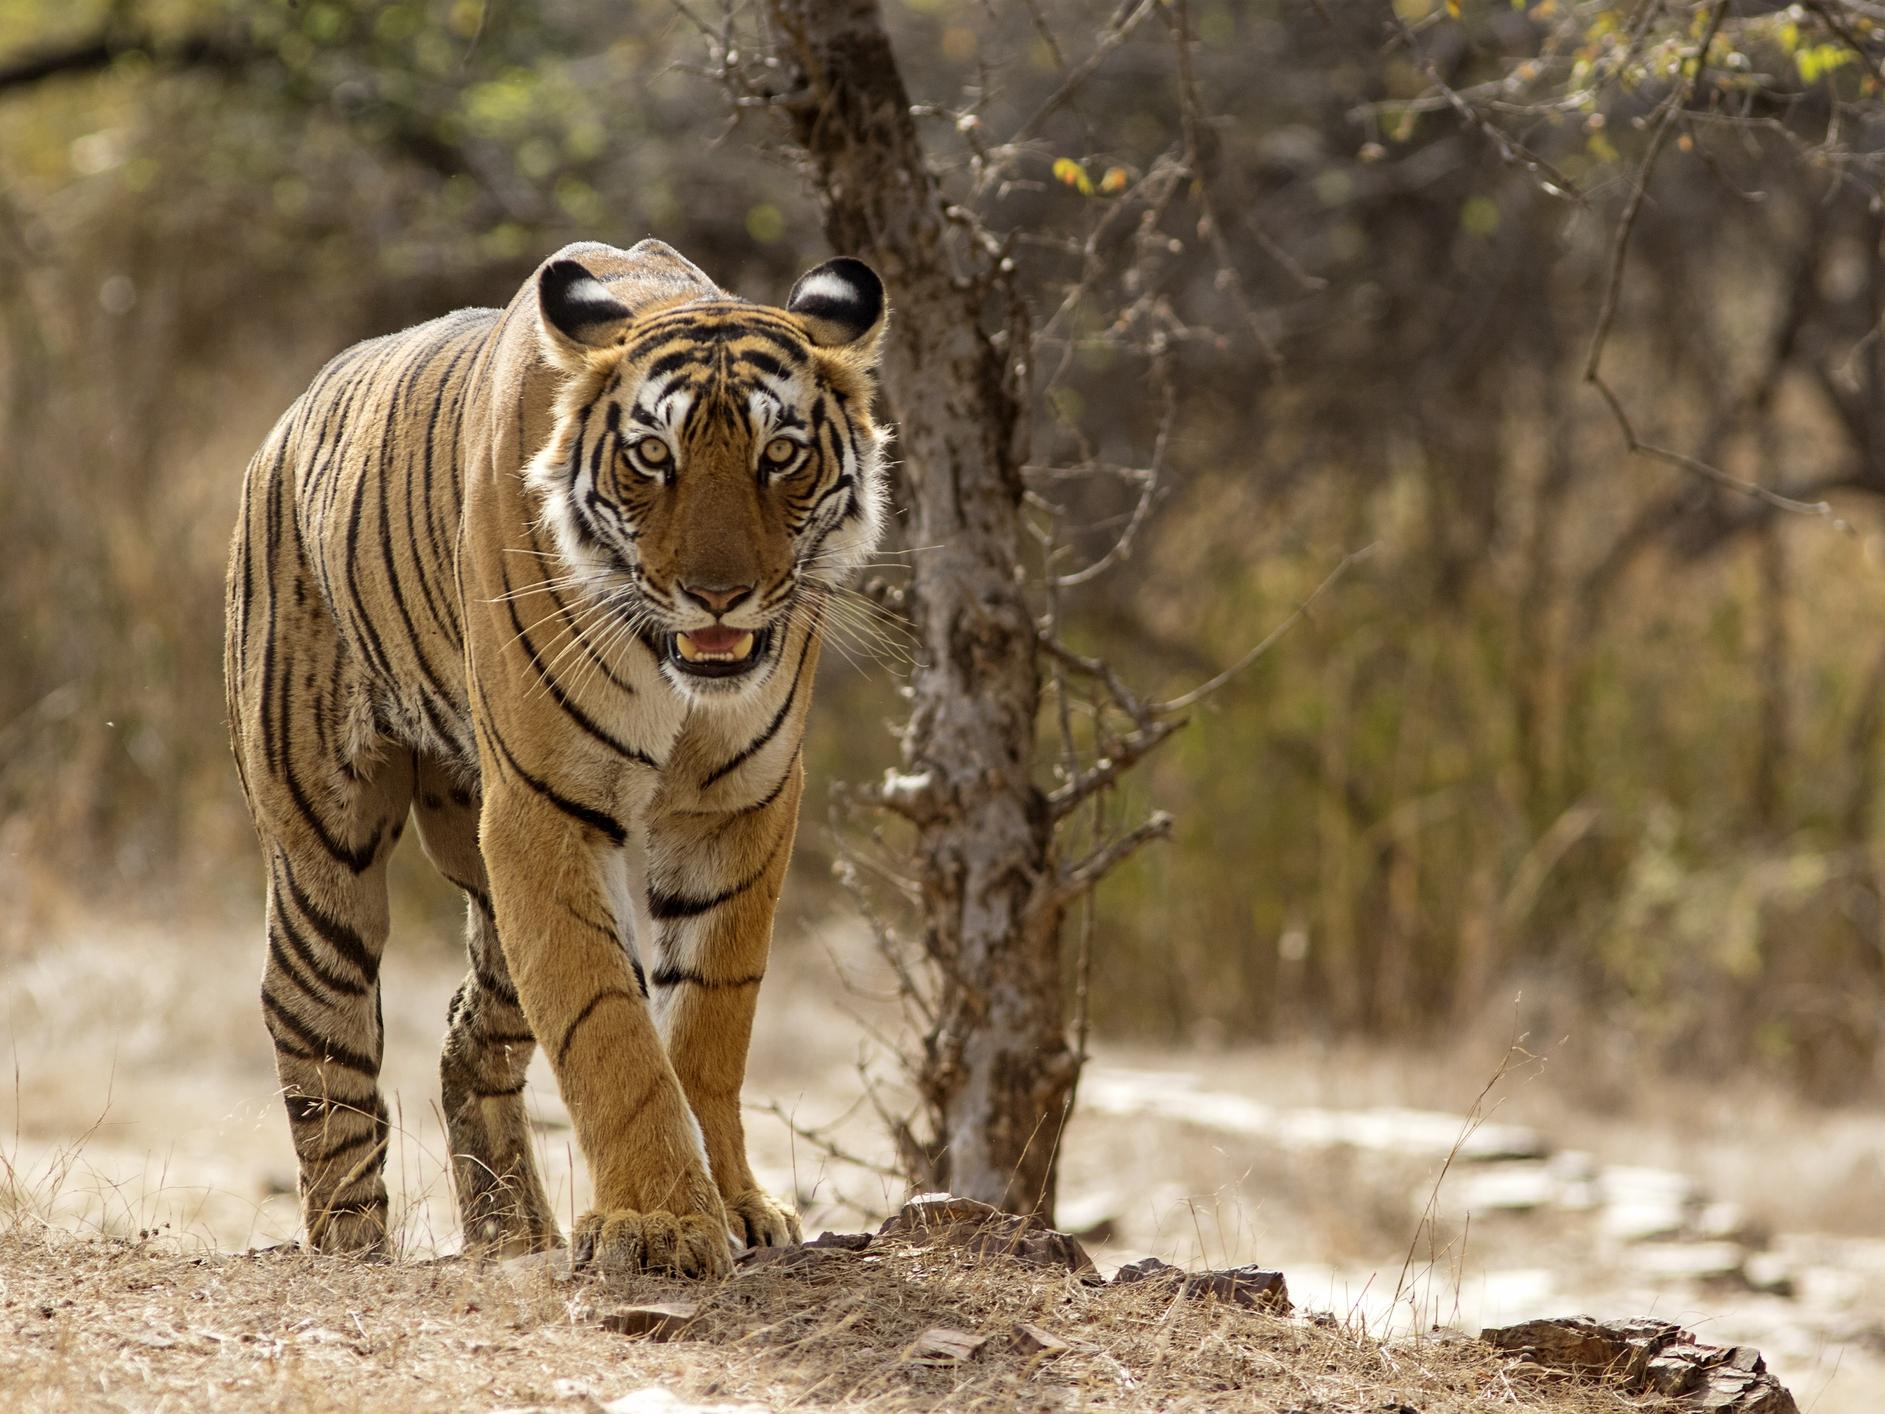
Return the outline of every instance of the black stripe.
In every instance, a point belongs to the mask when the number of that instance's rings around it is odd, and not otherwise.
[[[377,476],[379,511],[378,539],[389,592],[405,630],[420,681],[420,704],[440,742],[450,743],[452,734],[433,702],[434,697],[449,703],[450,696],[432,666],[406,601],[405,587],[400,578],[394,550],[389,492],[395,444],[391,424],[397,417],[421,374],[431,367],[440,350],[436,347],[422,350],[394,384]],[[424,557],[414,554],[414,562]]]
[[[731,979],[709,979],[697,971],[668,965],[656,970],[652,976],[652,982],[656,987],[668,988],[684,984],[708,990],[722,990],[757,985],[763,980],[764,972]]]
[[[282,1097],[292,1123],[304,1124],[323,1117],[326,1111],[356,1115],[361,1118],[372,1119],[375,1115],[365,1107],[371,1102],[377,1104],[380,1111],[380,1122],[384,1122],[384,1102],[374,1090],[358,1101],[349,1101],[329,1095],[311,1095],[284,1091]]]
[[[518,613],[507,565],[503,570],[506,609],[517,639],[522,645],[532,668],[555,702],[576,725],[591,737],[623,757],[653,767],[656,763],[650,755],[625,743],[590,718],[569,696],[551,669],[545,664]]]
[[[300,1054],[305,1058],[339,1065],[371,1078],[376,1078],[379,1070],[378,1060],[320,1037],[288,1012],[264,989],[262,998],[266,1019],[279,1025],[305,1048]]]
[[[282,767],[279,774],[295,806],[328,854],[355,874],[360,874],[375,861],[383,835],[377,829],[371,839],[361,846],[353,847],[343,845],[330,831],[319,815],[287,758],[288,746],[284,736]],[[279,694],[283,699],[288,696],[289,686],[285,676]]]
[[[322,910],[313,903],[299,885],[285,855],[277,855],[281,876],[296,906],[323,940],[359,971],[369,986],[377,979],[379,959],[369,948],[359,933],[345,923]]]
[[[593,996],[568,1027],[556,1055],[556,1066],[560,1070],[565,1063],[578,1031],[604,1001],[619,998],[632,1001],[640,1000],[634,994],[619,988],[607,988]]]
[[[776,844],[763,865],[749,877],[709,897],[693,897],[663,892],[650,887],[648,900],[651,917],[665,921],[699,916],[737,897],[758,884],[772,867],[784,843],[783,836]]]
[[[512,984],[505,978],[474,963],[473,974],[482,989],[506,1004],[515,1007],[519,1004],[519,998]]]
[[[768,375],[783,381],[791,381],[795,371],[769,354],[754,350],[742,351],[738,356],[740,362],[747,364]]]
[[[456,563],[438,521],[439,507],[433,493],[436,439],[447,391],[459,364],[477,345],[473,343],[459,349],[441,375],[434,395],[426,432],[420,478],[426,535],[432,550],[432,561],[443,569]],[[455,646],[462,646],[462,633],[457,618],[457,606],[454,596],[441,588],[439,596],[444,612],[440,622],[446,625]],[[421,582],[430,604],[431,590],[422,567]],[[413,480],[408,471],[409,496]],[[447,486],[456,486],[448,477]],[[415,557],[423,566],[424,557]],[[441,617],[435,607],[435,617]]]
[[[370,1198],[335,1204],[324,1204],[316,1214],[311,1215],[313,1219],[325,1219],[343,1216],[370,1216],[384,1212],[389,1205],[386,1195],[377,1195]]]
[[[377,1126],[339,1141],[322,1153],[299,1156],[303,1165],[312,1168],[318,1166],[324,1171],[320,1176],[326,1178],[335,1177],[333,1170],[340,1167],[335,1161],[350,1151],[368,1146],[379,1147],[387,1143],[388,1135]],[[365,1171],[355,1175],[354,1181],[378,1177],[378,1164],[374,1164]]]
[[[302,959],[308,964],[307,971],[293,960],[282,944],[281,932],[275,927],[266,931],[268,956],[276,972],[285,977],[304,995],[320,1007],[336,1005],[336,993],[345,996],[361,996],[365,990],[360,984],[319,971],[311,959]],[[309,972],[314,971],[328,986],[324,989]]]
[[[495,722],[490,721],[484,733],[496,749],[508,770],[559,811],[601,834],[618,847],[626,842],[626,830],[620,823],[603,811],[563,796],[544,781],[524,769],[499,735]],[[487,718],[489,714],[489,704],[484,702]]]
[[[813,636],[809,631],[805,635],[790,691],[776,714],[762,733],[723,765],[708,774],[700,783],[699,790],[705,791],[750,759],[773,739],[782,727],[795,704]]]

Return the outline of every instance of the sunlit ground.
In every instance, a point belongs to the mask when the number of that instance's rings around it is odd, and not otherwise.
[[[1298,1047],[1191,1053],[1101,1046],[1065,1144],[1061,1223],[1084,1232],[1102,1268],[1149,1253],[1191,1265],[1259,1262],[1285,1270],[1297,1304],[1400,1329],[1437,1321],[1470,1329],[1543,1314],[1653,1315],[1697,1327],[1707,1340],[1758,1344],[1807,1409],[1871,1410],[1885,1372],[1885,1214],[1879,1207],[1885,1116],[1807,1110],[1758,1086],[1706,1088],[1665,1080],[1620,1100],[1593,1081],[1572,1037],[1523,1061],[1494,1017],[1442,1053]],[[8,971],[0,1047],[17,1074],[0,1109],[18,1207],[63,1227],[235,1248],[292,1240],[294,1165],[256,1002],[256,951],[225,923],[200,931],[99,923],[38,947]],[[849,925],[833,925],[784,946],[762,1002],[749,1085],[751,1143],[762,1180],[797,1195],[810,1231],[875,1223],[904,1193],[895,1179],[830,1154],[877,1160],[888,1151],[859,1075],[861,1057],[890,1102],[895,1080],[872,1036],[895,1025],[865,943]],[[386,1086],[397,1129],[387,1175],[403,1247],[420,1256],[456,1245],[436,1085],[436,1049],[456,972],[443,928],[397,939],[385,962]],[[568,1123],[540,1057],[531,1092],[546,1179],[566,1220],[588,1202]],[[815,1133],[794,1135],[774,1109]]]

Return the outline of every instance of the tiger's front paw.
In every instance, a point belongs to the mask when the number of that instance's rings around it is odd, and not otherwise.
[[[678,1215],[670,1212],[615,1209],[588,1212],[578,1220],[572,1232],[572,1267],[609,1272],[647,1272],[689,1277],[719,1276],[731,1271],[731,1253],[725,1220],[719,1213]]]
[[[778,1247],[797,1243],[802,1240],[800,1220],[796,1211],[781,1204],[762,1190],[752,1189],[725,1199],[729,1230],[737,1240],[749,1247]]]

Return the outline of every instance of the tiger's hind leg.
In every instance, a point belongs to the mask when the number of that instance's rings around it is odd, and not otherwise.
[[[469,973],[452,999],[441,1063],[441,1081],[456,1198],[467,1247],[505,1257],[560,1246],[560,1236],[535,1162],[522,1091],[536,1043],[521,1010],[497,936],[485,868],[477,843],[479,801],[432,762],[421,763],[415,812],[423,845],[434,865],[467,896]]]
[[[326,1252],[367,1254],[384,1252],[388,1231],[388,1202],[383,1173],[389,1134],[388,1111],[378,1083],[384,1041],[378,970],[388,931],[385,863],[409,808],[412,774],[410,753],[400,752],[319,785],[325,832],[258,818],[268,864],[267,952],[262,991],[265,1023],[275,1044],[277,1069],[298,1161],[303,1214],[311,1247]]]

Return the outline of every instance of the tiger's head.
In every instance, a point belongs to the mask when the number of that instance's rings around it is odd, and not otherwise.
[[[580,262],[555,260],[537,278],[541,346],[564,379],[551,436],[525,472],[569,579],[593,601],[627,616],[675,686],[691,697],[735,696],[766,678],[796,616],[819,613],[819,601],[871,555],[881,533],[885,502],[884,433],[871,419],[876,360],[887,314],[882,283],[864,262],[840,257],[801,276],[782,310],[696,290],[631,308]]]

